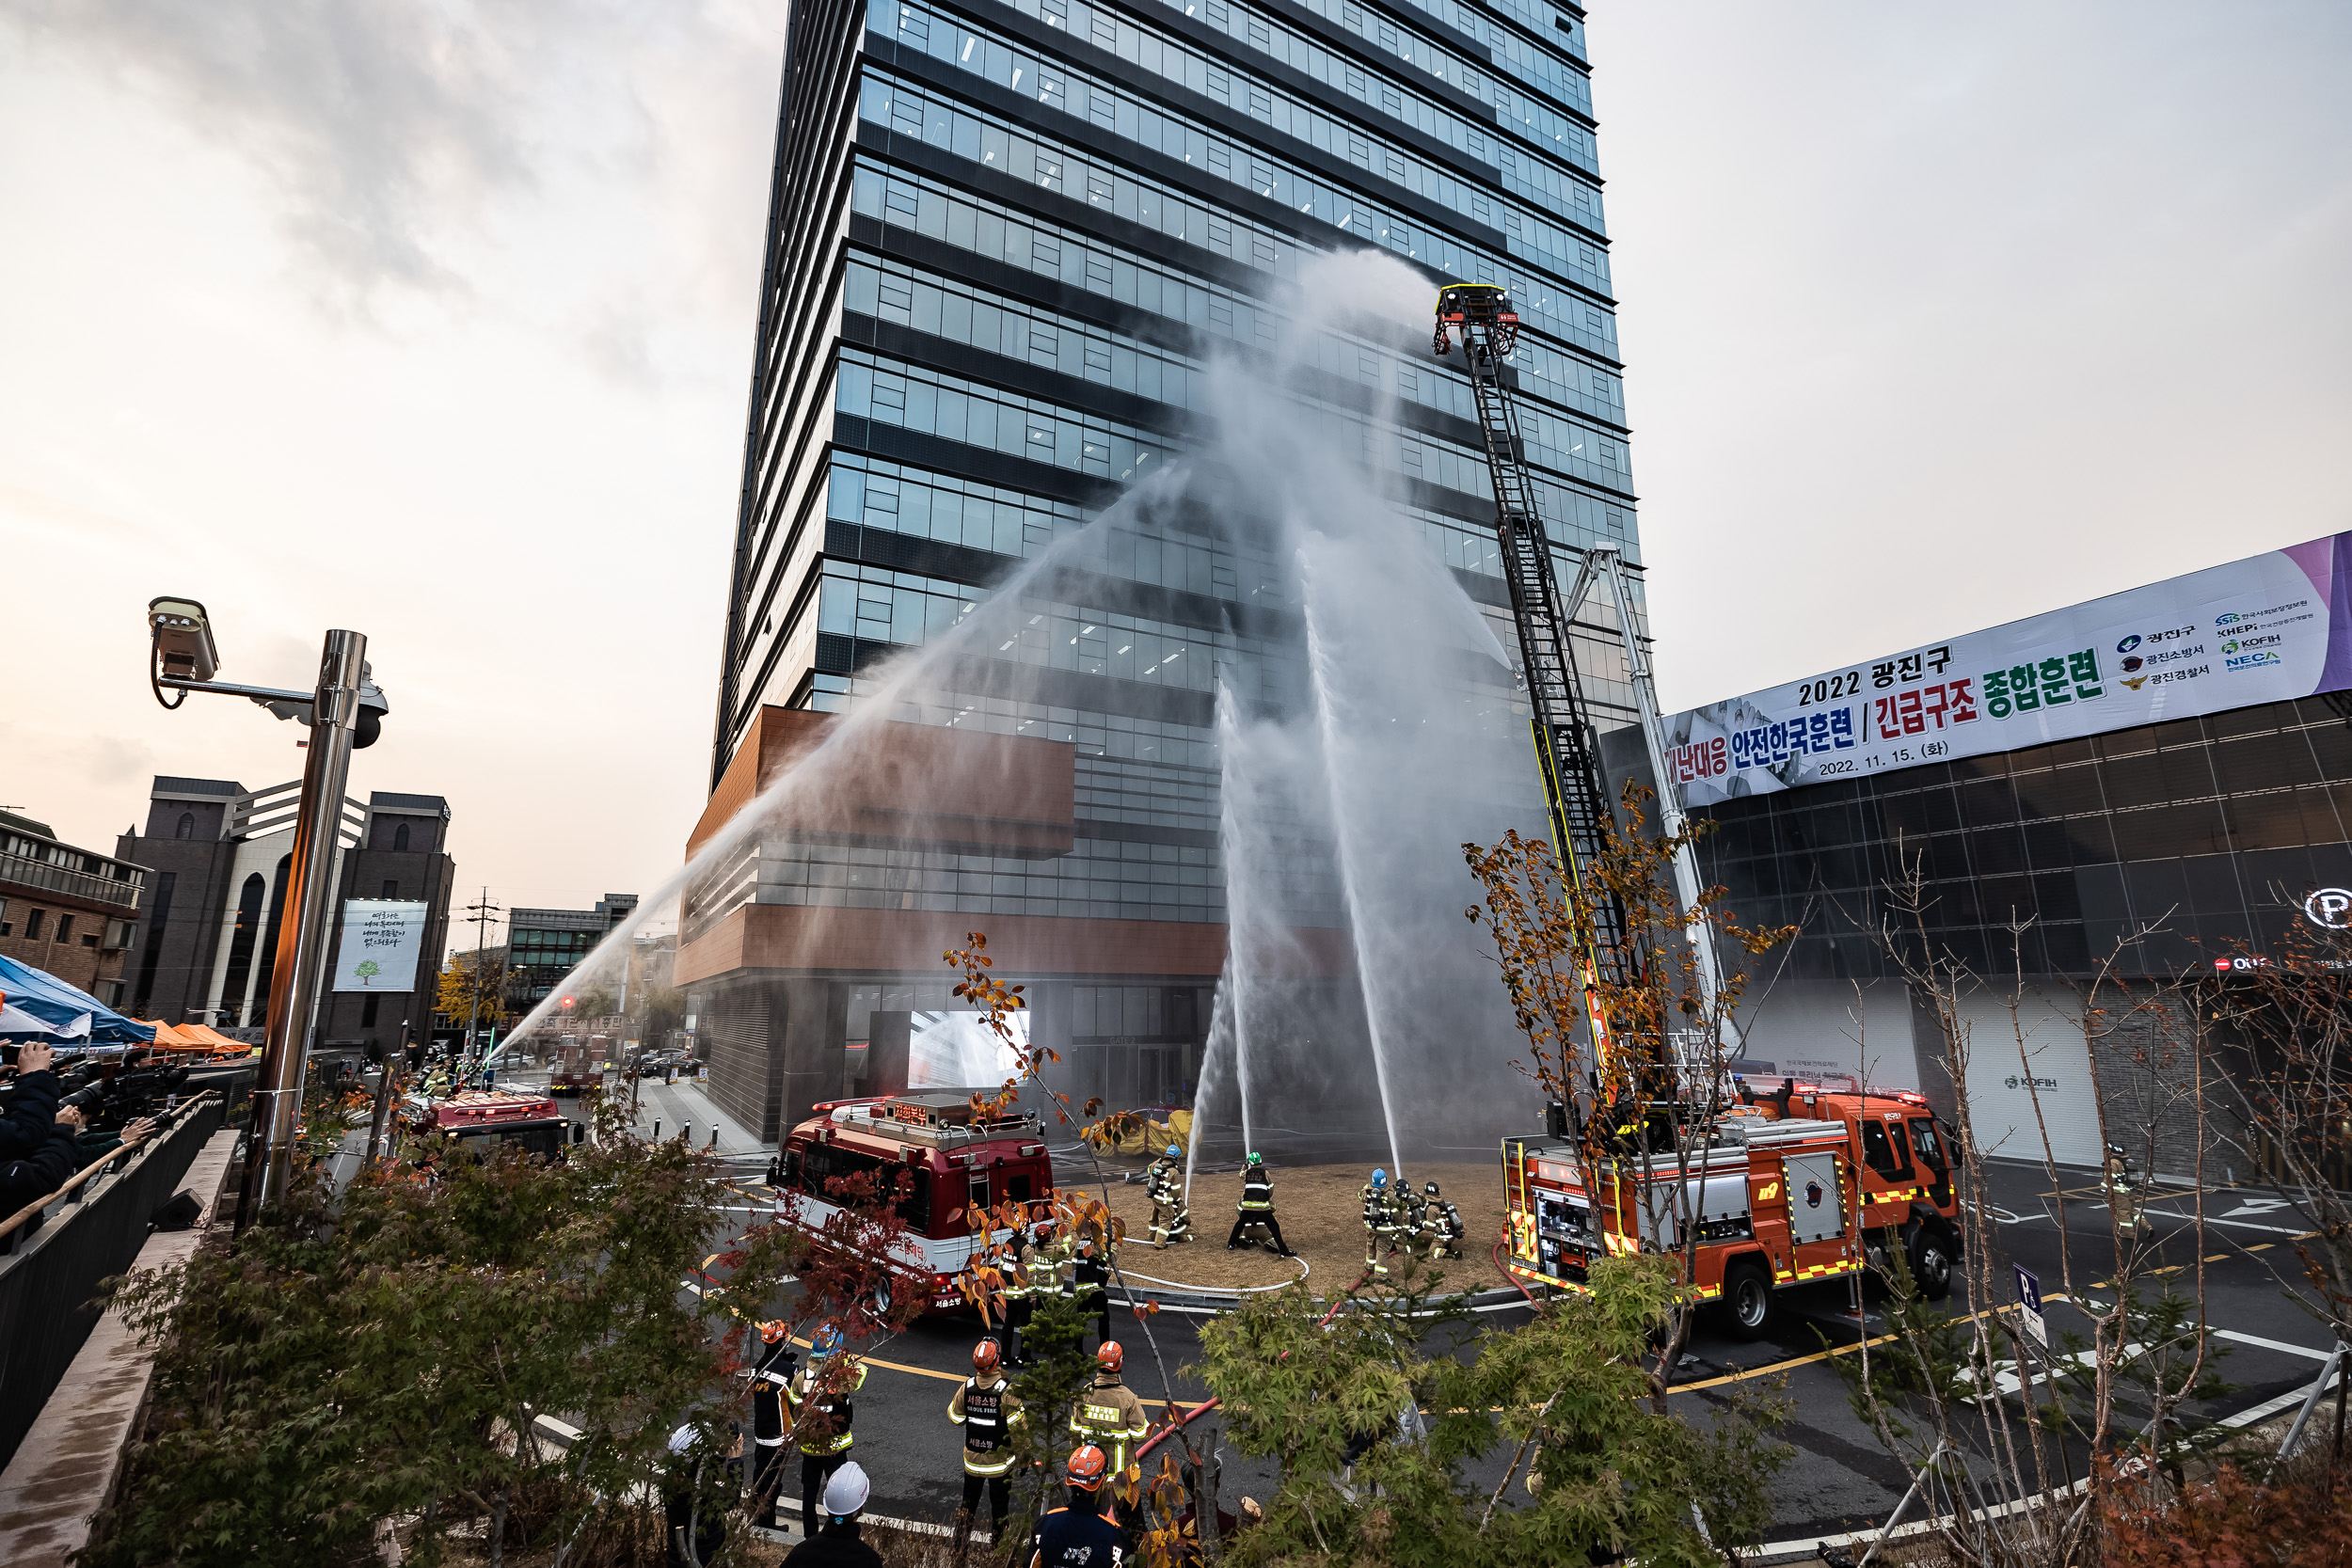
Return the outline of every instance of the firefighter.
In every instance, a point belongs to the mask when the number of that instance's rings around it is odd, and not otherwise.
[[[740,1492],[741,1477],[739,1429],[730,1427],[728,1454],[723,1459],[713,1452],[691,1423],[675,1428],[668,1443],[669,1465],[662,1497],[668,1533],[666,1561],[674,1568],[715,1561],[724,1541],[727,1516]]]
[[[1019,1284],[1018,1296],[1008,1289],[1007,1325],[1009,1362],[1018,1369],[1031,1364],[1021,1349],[1020,1336],[1033,1316],[1037,1301],[1055,1287],[1056,1264],[1050,1246],[1053,1230],[1051,1223],[1041,1223],[1023,1233],[1011,1272]]]
[[[2111,1211],[2119,1226],[2133,1236],[2154,1229],[2141,1211],[2141,1196],[2133,1180],[2127,1154],[2120,1145],[2108,1144],[2102,1171],[2102,1189],[2107,1193]]]
[[[1441,1199],[1438,1183],[1433,1180],[1425,1182],[1422,1229],[1431,1258],[1443,1257],[1459,1260],[1463,1255],[1459,1246],[1466,1235],[1466,1227],[1454,1204]]]
[[[1100,1449],[1089,1443],[1073,1451],[1066,1466],[1067,1501],[1065,1506],[1052,1510],[1040,1522],[1028,1568],[1122,1568],[1129,1559],[1124,1535],[1104,1513],[1103,1485],[1110,1470],[1106,1457]]]
[[[760,1323],[759,1331],[764,1348],[752,1374],[755,1451],[752,1483],[754,1492],[753,1521],[765,1528],[776,1528],[776,1511],[785,1479],[785,1449],[789,1427],[786,1409],[791,1380],[799,1360],[783,1320]]]
[[[1162,1159],[1153,1163],[1147,1175],[1147,1188],[1152,1206],[1152,1234],[1154,1249],[1163,1249],[1171,1242],[1180,1243],[1191,1240],[1188,1208],[1185,1203],[1181,1170],[1182,1148],[1171,1142]]]
[[[1359,1194],[1362,1205],[1362,1219],[1367,1240],[1366,1262],[1368,1270],[1381,1274],[1388,1273],[1383,1248],[1393,1253],[1396,1229],[1396,1208],[1385,1168],[1375,1167]]]
[[[1243,1196],[1237,1205],[1237,1218],[1229,1236],[1228,1250],[1234,1250],[1242,1244],[1246,1231],[1254,1227],[1264,1227],[1276,1251],[1284,1258],[1296,1256],[1284,1242],[1276,1213],[1271,1177],[1261,1153],[1253,1151],[1248,1155],[1244,1177]]]
[[[1424,1256],[1422,1248],[1425,1199],[1406,1180],[1400,1179],[1393,1189],[1391,1202],[1392,1228],[1390,1248],[1392,1255],[1401,1246],[1408,1259],[1421,1260]]]
[[[862,1540],[858,1518],[870,1497],[870,1483],[861,1465],[853,1462],[843,1465],[825,1488],[822,1530],[811,1523],[805,1539],[783,1560],[791,1568],[882,1568],[882,1560],[875,1547]]]
[[[988,1493],[991,1514],[991,1548],[1000,1542],[1009,1503],[1009,1475],[1016,1462],[1010,1428],[1025,1419],[1020,1401],[1000,1372],[1000,1349],[994,1338],[982,1338],[973,1350],[974,1375],[960,1386],[946,1410],[949,1419],[963,1427],[963,1500],[958,1519],[959,1552],[974,1520],[983,1487]]]
[[[1074,1300],[1082,1315],[1091,1313],[1098,1317],[1098,1347],[1110,1341],[1110,1309],[1107,1291],[1108,1272],[1104,1257],[1104,1249],[1089,1232],[1080,1232],[1071,1255],[1060,1265],[1061,1292],[1065,1300]]]
[[[1122,1384],[1123,1351],[1116,1341],[1105,1341],[1096,1354],[1097,1371],[1091,1387],[1080,1395],[1071,1417],[1070,1429],[1085,1441],[1099,1446],[1109,1458],[1109,1474],[1123,1475],[1134,1444],[1149,1432],[1150,1423],[1136,1396]]]
[[[812,1530],[828,1481],[846,1460],[853,1443],[851,1394],[863,1386],[868,1369],[851,1359],[850,1371],[827,1377],[830,1360],[842,1354],[843,1338],[836,1326],[828,1321],[812,1336],[807,1362],[788,1386],[786,1395],[787,1409],[800,1434],[799,1450],[802,1456],[803,1532]]]

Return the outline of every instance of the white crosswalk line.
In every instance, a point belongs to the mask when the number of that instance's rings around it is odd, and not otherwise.
[[[2211,1333],[2213,1337],[2324,1362],[2329,1358],[2329,1352],[2311,1348],[2225,1329],[2212,1329]]]

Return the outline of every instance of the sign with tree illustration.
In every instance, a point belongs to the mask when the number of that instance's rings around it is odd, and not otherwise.
[[[352,899],[345,901],[332,989],[337,992],[370,991],[407,992],[414,989],[429,907],[426,903],[391,900]]]

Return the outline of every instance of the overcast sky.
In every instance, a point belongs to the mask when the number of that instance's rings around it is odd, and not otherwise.
[[[174,771],[268,785],[299,775],[298,732],[241,703],[198,697],[167,715],[145,690],[144,603],[163,592],[199,597],[213,610],[229,680],[307,687],[326,626],[364,630],[393,710],[380,745],[356,756],[352,787],[446,795],[460,879],[507,905],[571,905],[654,885],[675,864],[706,783],[785,0],[390,5],[368,0],[0,0],[0,800],[95,847],[142,816],[150,775]],[[1665,705],[1682,707],[2352,526],[2352,8],[2340,4],[1813,5],[1600,1],[1591,26],[1644,542]]]

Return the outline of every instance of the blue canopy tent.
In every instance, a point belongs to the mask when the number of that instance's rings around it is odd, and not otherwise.
[[[0,1038],[121,1046],[153,1043],[153,1026],[139,1023],[109,1009],[93,997],[44,972],[0,955],[0,993],[17,1027],[0,1031]],[[16,1022],[20,1013],[27,1022]]]

